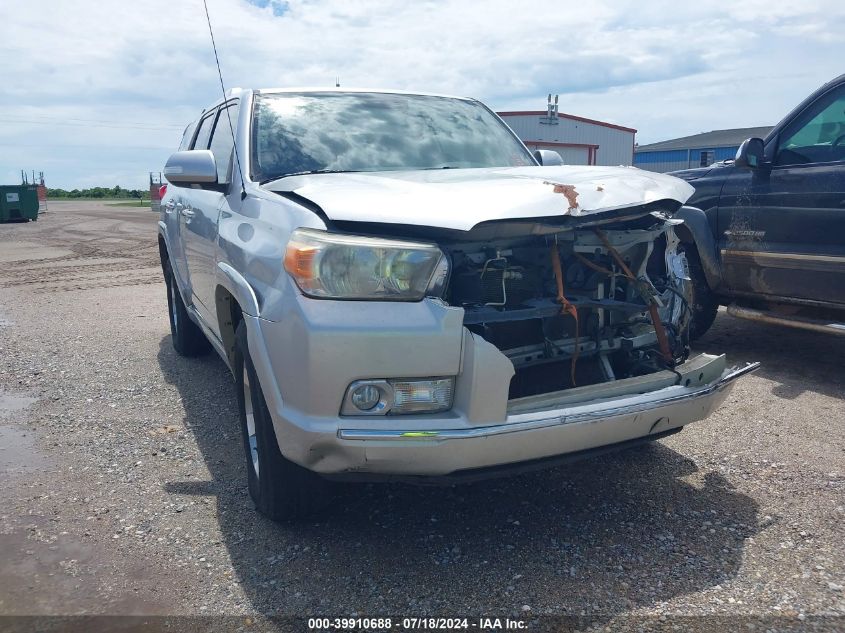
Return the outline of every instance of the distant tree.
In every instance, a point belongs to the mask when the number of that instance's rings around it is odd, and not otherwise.
[[[96,187],[81,189],[73,189],[69,191],[59,188],[48,188],[47,191],[48,198],[57,199],[93,198],[98,199],[143,199],[148,196],[148,192],[144,190],[134,189],[125,189],[118,185],[110,188],[106,187]]]

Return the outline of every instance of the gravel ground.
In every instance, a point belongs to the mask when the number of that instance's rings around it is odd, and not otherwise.
[[[501,616],[585,615],[604,627],[635,617],[728,616],[772,617],[780,627],[808,626],[824,615],[830,631],[845,626],[845,563],[845,388],[842,370],[845,339],[745,322],[720,314],[712,331],[697,345],[698,351],[726,352],[730,361],[762,360],[762,370],[741,380],[723,407],[709,419],[653,445],[545,472],[456,488],[423,488],[395,485],[348,486],[328,512],[300,525],[276,525],[256,514],[248,497],[232,380],[217,356],[183,360],[171,348],[152,212],[93,203],[53,203],[37,223],[0,226],[0,589],[0,614],[49,614],[418,615],[485,614]]]

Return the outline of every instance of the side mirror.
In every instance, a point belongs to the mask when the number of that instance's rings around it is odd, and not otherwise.
[[[213,154],[210,150],[191,150],[176,152],[170,156],[164,168],[164,176],[170,183],[177,186],[206,185],[217,185],[217,170]]]
[[[558,152],[551,150],[538,149],[533,152],[534,157],[541,166],[558,166],[564,164],[562,158]]]
[[[734,165],[738,167],[754,169],[761,167],[764,161],[764,145],[762,139],[758,138],[748,138],[740,146],[736,154]]]

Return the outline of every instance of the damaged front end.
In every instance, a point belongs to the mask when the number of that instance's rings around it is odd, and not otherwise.
[[[420,185],[385,176],[338,178],[332,194],[308,198],[326,217],[327,231],[297,231],[284,262],[302,294],[283,318],[259,320],[285,399],[279,403],[277,431],[291,460],[326,475],[441,477],[535,463],[664,436],[709,415],[725,398],[737,378],[757,368],[755,364],[729,369],[724,356],[702,354],[689,359],[688,333],[693,290],[675,229],[682,222],[673,217],[686,196],[671,194],[634,171],[620,169],[614,184],[585,175],[580,187],[555,185],[531,171],[491,181],[537,198],[534,211],[515,211],[490,194],[468,212],[470,219],[434,212],[424,220],[422,207],[404,224],[398,212],[382,213],[414,197],[393,198],[395,205],[375,204],[373,179],[385,189],[426,192],[432,210],[446,193],[462,189],[467,181]],[[587,199],[587,190],[613,200],[607,208]],[[340,182],[359,184],[348,189],[349,205],[339,202]],[[299,204],[300,187],[280,194]],[[343,293],[347,301],[317,300]],[[314,240],[339,245],[324,251]]]
[[[510,383],[509,400],[669,370],[686,360],[689,353],[687,332],[690,318],[691,289],[686,262],[673,228],[678,222],[663,210],[649,210],[638,216],[629,209],[623,218],[613,221],[588,217],[563,227],[541,222],[480,227],[459,239],[438,242],[451,261],[451,271],[443,298],[450,305],[463,307],[465,328],[497,347],[513,366],[514,375]]]
[[[510,399],[598,384],[672,369],[687,360],[691,291],[687,265],[673,227],[682,222],[672,216],[694,190],[678,179],[622,167],[516,167],[504,169],[439,170],[293,177],[268,186],[296,203],[306,199],[328,217],[332,231],[437,244],[448,262],[448,278],[433,280],[429,294],[463,310],[463,325],[470,334],[495,346],[513,375],[508,386]]]

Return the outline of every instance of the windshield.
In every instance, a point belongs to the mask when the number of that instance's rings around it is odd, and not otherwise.
[[[478,102],[442,97],[376,93],[293,93],[258,95],[255,100],[252,133],[252,178],[261,182],[292,174],[331,171],[381,171],[456,168],[477,168],[534,165],[530,154],[499,119]]]

